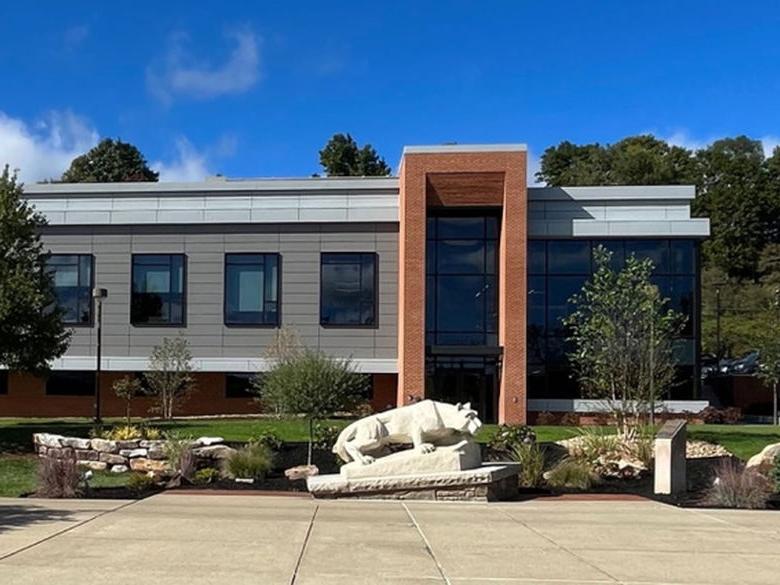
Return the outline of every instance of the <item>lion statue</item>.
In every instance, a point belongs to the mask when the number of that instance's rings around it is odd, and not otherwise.
[[[432,452],[439,445],[450,445],[465,438],[471,438],[482,426],[476,411],[471,408],[470,403],[449,404],[430,400],[423,400],[419,402],[365,417],[350,424],[340,433],[333,447],[333,452],[346,462],[356,461],[364,465],[374,462],[376,457],[386,454],[391,445],[412,444],[415,449],[422,453]]]

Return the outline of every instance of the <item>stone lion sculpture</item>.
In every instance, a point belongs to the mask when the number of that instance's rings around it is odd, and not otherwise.
[[[364,465],[374,462],[376,457],[386,453],[390,445],[411,444],[418,452],[429,453],[436,449],[437,445],[451,445],[463,439],[473,437],[482,426],[476,411],[471,408],[470,403],[449,404],[430,400],[424,400],[419,402],[365,417],[348,425],[339,435],[333,447],[333,452],[347,463],[354,461]]]

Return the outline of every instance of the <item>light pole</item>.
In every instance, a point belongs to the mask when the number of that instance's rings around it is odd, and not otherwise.
[[[102,351],[102,305],[103,301],[108,295],[107,289],[103,288],[94,288],[92,292],[92,296],[96,303],[97,318],[96,323],[97,328],[96,353],[95,387],[94,404],[94,421],[96,425],[100,425],[102,421],[101,414],[101,373]]]

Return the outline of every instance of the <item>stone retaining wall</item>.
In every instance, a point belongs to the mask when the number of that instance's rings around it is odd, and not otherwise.
[[[34,448],[40,457],[75,460],[79,465],[94,470],[108,470],[114,473],[122,473],[130,471],[164,473],[172,470],[167,460],[165,440],[112,440],[97,438],[90,439],[43,433],[33,434]],[[231,455],[235,450],[224,444],[224,439],[217,437],[202,437],[193,441],[193,451],[197,458],[215,461],[222,461]]]

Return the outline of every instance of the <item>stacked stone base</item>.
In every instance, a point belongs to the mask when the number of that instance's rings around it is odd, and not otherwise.
[[[477,468],[453,472],[426,473],[402,476],[371,477],[348,479],[336,474],[310,477],[307,481],[307,487],[315,498],[341,498],[409,500],[462,501],[488,502],[514,499],[518,493],[518,466],[509,464],[487,464]]]

